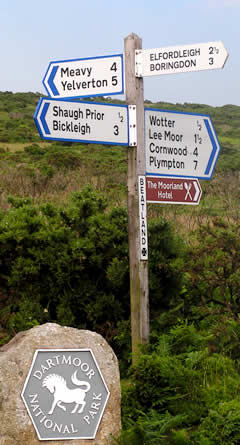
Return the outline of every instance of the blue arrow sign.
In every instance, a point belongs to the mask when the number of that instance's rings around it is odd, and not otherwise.
[[[46,135],[50,135],[50,133],[46,120],[46,116],[49,106],[49,102],[45,102],[43,106],[43,108],[39,118],[42,125],[44,131]]]
[[[59,96],[59,92],[54,83],[54,79],[57,72],[59,68],[59,65],[56,65],[51,67],[50,73],[48,81],[48,85],[50,89],[50,90],[54,96]]]
[[[68,100],[63,100],[48,98],[41,98],[36,109],[34,117],[35,122],[41,137],[47,140],[55,140],[76,142],[95,143],[118,145],[129,145],[129,126],[128,105],[102,104],[93,102]]]
[[[211,170],[215,158],[218,151],[218,147],[212,130],[210,126],[209,121],[206,119],[204,119],[204,122],[208,132],[208,134],[212,144],[212,151],[204,174],[208,175]]]
[[[145,111],[145,139],[146,161],[146,175],[153,176],[166,176],[185,177],[203,179],[211,179],[221,148],[212,122],[210,116],[206,115],[164,110],[159,110],[148,108]]]
[[[77,98],[93,96],[98,96],[120,94],[124,93],[123,56],[122,54],[113,55],[90,58],[75,59],[60,61],[50,62],[43,80],[43,84],[49,96],[57,98]]]

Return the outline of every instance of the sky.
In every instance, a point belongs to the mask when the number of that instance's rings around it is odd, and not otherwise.
[[[210,70],[146,77],[144,79],[144,98],[154,102],[161,101],[175,103],[198,103],[214,106],[222,106],[227,104],[240,105],[240,0],[118,0],[0,0],[0,32],[1,50],[0,91],[25,92],[40,92],[43,96],[47,94],[42,82],[50,61],[76,59],[124,53],[124,39],[131,33],[137,34],[142,40],[142,49],[161,48],[209,42],[222,41],[229,55],[223,69]]]

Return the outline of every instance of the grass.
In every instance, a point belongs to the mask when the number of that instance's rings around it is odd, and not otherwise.
[[[14,143],[6,142],[0,142],[0,150],[13,153],[20,151],[24,151],[24,148],[29,145],[33,145],[32,144],[30,141],[29,143],[23,142],[25,143],[17,142],[12,142]],[[48,144],[47,142],[38,142],[39,147],[44,148],[46,148]]]
[[[38,142],[17,142],[13,143],[5,142],[0,142],[0,175],[1,179],[0,202],[0,208],[8,208],[7,197],[10,194],[18,196],[32,196],[34,200],[45,202],[49,200],[57,203],[64,203],[68,201],[72,192],[80,190],[85,184],[92,184],[100,191],[105,193],[110,205],[119,206],[127,206],[127,151],[126,147],[95,144],[66,143],[43,141],[39,138]],[[238,165],[240,169],[240,145],[239,138],[234,135],[230,136],[222,133],[219,137],[222,148],[216,168],[211,181],[200,181],[203,192],[200,204],[196,206],[148,204],[148,218],[157,218],[162,216],[177,225],[179,231],[183,227],[187,232],[191,230],[201,221],[216,215],[234,218],[238,217],[238,210],[240,202],[239,193],[239,182]],[[224,131],[228,130],[225,125]]]

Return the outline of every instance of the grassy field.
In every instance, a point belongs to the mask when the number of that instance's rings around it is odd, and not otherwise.
[[[66,143],[42,141],[38,134],[33,119],[33,115],[40,95],[31,93],[0,93],[0,175],[1,179],[0,190],[0,208],[6,209],[8,205],[7,200],[8,195],[29,196],[38,201],[52,200],[60,203],[69,200],[71,193],[80,189],[86,184],[91,184],[106,195],[110,206],[126,206],[127,200],[127,147],[90,144]],[[150,217],[157,217],[162,215],[176,222],[184,221],[183,225],[189,228],[199,219],[205,219],[214,215],[223,215],[232,218],[238,218],[239,199],[240,145],[240,107],[229,105],[222,107],[212,107],[200,104],[184,104],[152,103],[147,100],[145,106],[155,108],[206,114],[211,116],[222,148],[212,179],[200,181],[203,192],[199,206],[194,206],[155,204],[148,205],[148,212]]]

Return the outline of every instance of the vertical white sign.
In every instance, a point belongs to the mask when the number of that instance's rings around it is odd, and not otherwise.
[[[139,203],[139,219],[140,241],[140,259],[143,260],[148,260],[148,246],[147,225],[147,211],[146,190],[146,180],[145,176],[138,176],[138,181]]]

